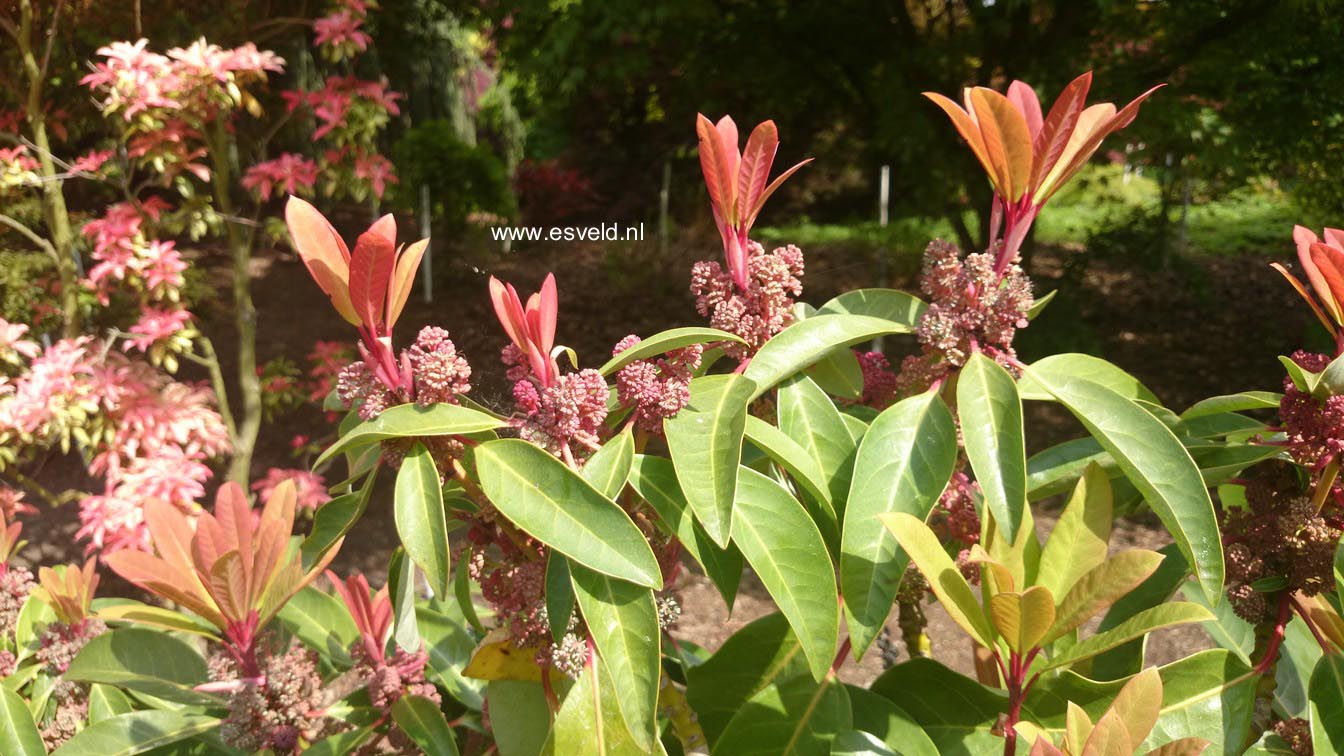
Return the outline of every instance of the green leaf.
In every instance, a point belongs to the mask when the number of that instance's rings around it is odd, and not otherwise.
[[[134,706],[129,697],[119,689],[109,685],[95,684],[90,686],[88,700],[88,716],[90,724],[127,713],[133,710]]]
[[[705,662],[687,670],[687,697],[709,741],[715,743],[733,715],[745,706],[746,701],[773,684],[809,674],[802,648],[784,616],[778,613],[772,613],[750,623],[735,633]]]
[[[551,715],[543,689],[540,683],[508,680],[490,681],[486,690],[486,696],[491,714],[492,731],[500,756],[536,756],[541,752],[549,734]]]
[[[817,524],[830,544],[837,542],[839,535],[839,523],[837,519],[849,490],[857,444],[849,432],[841,415],[830,398],[811,379],[800,375],[786,381],[780,385],[777,396],[777,410],[780,430],[798,443],[813,460],[825,480],[829,494],[827,498],[834,506],[824,507],[826,519]]]
[[[792,438],[775,426],[755,416],[748,415],[745,428],[745,438],[783,468],[807,493],[814,497],[828,509],[834,511],[830,491],[824,476],[815,458]]]
[[[394,550],[389,562],[388,577],[388,588],[393,607],[394,618],[393,625],[393,636],[399,649],[415,654],[420,650],[421,642],[415,608],[416,595],[415,590],[415,566],[401,546]]]
[[[1314,752],[1322,756],[1344,753],[1344,658],[1337,654],[1327,654],[1321,658],[1311,676],[1309,685],[1310,719]]]
[[[853,717],[854,730],[876,737],[878,743],[882,743],[905,756],[939,756],[937,749],[929,738],[911,716],[887,698],[864,688],[847,685]]]
[[[830,756],[901,756],[897,751],[891,750],[886,743],[874,735],[864,731],[850,730],[838,734],[832,742]]]
[[[1010,542],[1014,541],[1021,525],[1027,490],[1025,442],[1022,407],[1015,382],[1005,369],[983,354],[975,353],[966,363],[957,381],[957,404],[966,455],[984,494],[986,505],[1004,536]]]
[[[488,632],[478,617],[471,593],[471,582],[469,578],[468,560],[470,556],[469,550],[464,549],[459,559],[458,568],[455,573],[453,594],[456,604],[464,619],[478,636],[483,636]]]
[[[1338,356],[1329,363],[1321,373],[1317,389],[1311,393],[1319,398],[1344,393],[1344,359]]]
[[[1085,470],[1043,549],[1035,583],[1046,588],[1056,597],[1064,597],[1080,577],[1106,560],[1112,524],[1112,500],[1109,482],[1099,466],[1091,463]]]
[[[1032,321],[1039,316],[1058,293],[1058,288],[1036,299],[1028,309],[1026,316],[1028,321]]]
[[[23,699],[17,693],[0,687],[0,752],[9,756],[46,756],[46,750],[32,715]]]
[[[913,332],[913,324],[863,315],[839,314],[816,315],[789,326],[766,342],[753,358],[743,375],[755,383],[753,400],[778,383],[821,359],[834,348],[849,346],[881,335]]]
[[[936,393],[927,393],[906,399],[882,412],[863,437],[856,456],[853,479],[844,516],[840,562],[840,581],[854,653],[861,658],[884,624],[909,559],[879,519],[879,515],[901,511],[924,520],[938,500],[952,475],[957,455],[957,435],[952,415]]]
[[[1212,616],[1205,608],[1189,602],[1176,602],[1160,605],[1140,612],[1112,629],[1098,633],[1077,643],[1057,656],[1049,659],[1041,669],[1052,669],[1067,666],[1159,629],[1176,625],[1210,620]]]
[[[915,658],[890,668],[871,684],[871,691],[891,701],[917,723],[941,755],[948,756],[978,756],[1002,751],[1004,740],[992,731],[1001,714],[1007,711],[1007,696],[1003,691],[982,686],[974,680],[957,673],[930,658]]]
[[[287,630],[300,640],[304,645],[330,658],[345,660],[352,645],[360,636],[349,611],[339,599],[310,585],[300,591],[288,600],[278,613],[277,618]]]
[[[1108,361],[1087,354],[1067,353],[1050,356],[1033,363],[1018,382],[1019,392],[1023,400],[1049,401],[1056,398],[1048,387],[1040,383],[1039,376],[1052,377],[1055,382],[1066,375],[1098,384],[1128,399],[1160,404],[1156,396],[1136,378]]]
[[[623,510],[562,463],[540,448],[521,440],[500,439],[476,447],[475,458],[481,488],[497,509],[517,527],[580,564],[602,573],[648,587],[661,588],[662,582],[659,566],[645,538]]]
[[[128,627],[109,631],[90,640],[73,660],[64,675],[65,679],[76,682],[103,683],[144,693],[170,701],[189,704],[210,704],[218,701],[214,697],[193,690],[194,686],[208,681],[206,662],[196,650],[179,638],[160,632],[142,628]]]
[[[557,756],[580,754],[596,756],[621,756],[650,753],[631,734],[620,712],[617,702],[620,696],[601,662],[587,666],[561,705],[542,753]]]
[[[830,743],[838,733],[848,730],[853,726],[847,690],[831,674],[819,682],[805,676],[795,677],[766,687],[754,695],[730,721],[715,743],[711,753],[735,756],[824,756],[830,753]]]
[[[884,288],[868,288],[848,291],[828,301],[817,310],[816,315],[844,314],[870,316],[903,324],[912,328],[917,325],[927,308],[927,304],[917,297],[900,290]]]
[[[429,699],[416,695],[403,695],[393,703],[392,714],[397,726],[421,748],[423,753],[439,756],[455,756],[459,753],[452,731],[438,705]]]
[[[813,677],[819,680],[829,669],[836,653],[839,631],[838,599],[833,567],[820,532],[797,500],[775,481],[745,466],[740,472],[739,498],[734,519],[734,540],[792,626],[808,658]]]
[[[440,478],[431,454],[423,444],[417,442],[405,457],[396,477],[394,500],[394,517],[398,535],[409,556],[424,573],[435,595],[447,595],[451,587],[450,576],[451,566],[446,518]]]
[[[660,674],[660,630],[654,597],[649,589],[613,579],[574,564],[571,571],[575,596],[594,644],[620,695],[617,702],[634,739],[646,749],[650,749],[656,736],[656,707]]]
[[[187,739],[218,726],[220,719],[202,714],[169,710],[148,710],[133,712],[101,721],[83,729],[56,751],[52,756],[131,756]]]
[[[1186,420],[1227,413],[1264,409],[1278,409],[1282,398],[1281,394],[1264,391],[1247,391],[1234,394],[1216,396],[1199,401],[1181,413],[1181,419]]]
[[[483,412],[452,404],[441,403],[424,407],[414,404],[404,404],[389,408],[373,419],[360,423],[343,435],[320,455],[313,467],[319,466],[337,454],[389,439],[453,435],[467,435],[491,430],[505,426],[505,422]]]
[[[485,682],[463,677],[461,672],[467,665],[476,647],[476,639],[456,619],[423,606],[416,606],[416,625],[428,655],[428,671],[437,677],[439,682],[456,701],[473,710],[480,711],[484,701]]]
[[[301,547],[303,566],[307,570],[344,537],[362,516],[370,499],[374,486],[374,477],[370,475],[359,490],[337,496],[323,505],[315,512],[313,524],[310,533],[303,541]]]
[[[936,536],[921,519],[903,512],[879,516],[883,523],[895,536],[897,541],[924,576],[950,618],[979,643],[987,647],[993,647],[996,636],[969,585]]]
[[[374,725],[370,724],[352,730],[348,730],[321,738],[303,751],[304,756],[343,756],[353,752],[367,741],[375,729]]]
[[[682,327],[661,332],[641,341],[634,346],[614,356],[598,370],[602,376],[608,376],[634,361],[658,356],[667,352],[698,344],[706,344],[726,341],[744,343],[740,337],[728,332],[706,327]]]
[[[1188,565],[1174,544],[1168,544],[1157,552],[1163,555],[1163,561],[1152,575],[1140,585],[1114,603],[1104,616],[1097,628],[1098,632],[1112,629],[1141,611],[1168,602],[1187,579]],[[1143,669],[1145,638],[1139,638],[1098,655],[1090,661],[1091,677],[1102,681],[1118,680],[1139,672]]]
[[[667,459],[646,455],[636,455],[629,483],[653,509],[667,531],[676,536],[686,550],[702,568],[731,610],[740,582],[743,562],[741,552],[732,544],[724,548],[715,543],[694,518],[680,489],[672,463]]]
[[[1034,367],[1027,371],[1080,420],[1094,438],[1108,451],[1165,525],[1194,569],[1197,580],[1212,602],[1221,594],[1224,576],[1222,547],[1212,501],[1191,455],[1170,430],[1133,402],[1098,384],[1069,376],[1037,371]]]
[[[862,396],[863,376],[861,367],[853,349],[846,347],[833,350],[815,364],[805,369],[804,374],[818,385],[827,394],[851,400],[857,400]]]
[[[545,592],[544,596],[548,622],[553,640],[558,644],[568,631],[568,624],[572,617],[575,605],[575,597],[571,579],[571,572],[568,560],[556,550],[549,553],[545,581]]]
[[[1314,395],[1316,394],[1321,378],[1321,374],[1308,371],[1299,365],[1289,357],[1280,355],[1278,359],[1285,369],[1297,390]]]
[[[624,488],[629,476],[634,454],[633,434],[627,429],[613,437],[586,460],[581,470],[582,477],[607,498],[614,500],[619,496]]]
[[[681,488],[694,514],[714,541],[725,547],[731,535],[732,510],[737,488],[738,473],[748,404],[753,395],[754,383],[737,375],[715,375],[695,379],[691,382],[689,403],[674,417],[664,421],[666,440]]]
[[[1086,437],[1065,442],[1046,448],[1027,459],[1027,473],[1028,495],[1031,500],[1035,501],[1064,493],[1071,489],[1087,466],[1096,463],[1111,480],[1122,475],[1110,456],[1094,438]]]

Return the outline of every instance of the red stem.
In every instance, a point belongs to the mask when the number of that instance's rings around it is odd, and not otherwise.
[[[836,656],[831,668],[833,674],[837,673],[848,657],[851,650],[851,641],[850,637],[846,637],[843,642]]]
[[[1263,675],[1273,669],[1282,643],[1284,638],[1286,625],[1291,615],[1290,594],[1284,593],[1280,598],[1276,621],[1264,654],[1254,669],[1255,674]]]

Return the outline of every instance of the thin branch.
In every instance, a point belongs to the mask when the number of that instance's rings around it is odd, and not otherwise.
[[[0,224],[7,226],[22,235],[53,259],[53,261],[59,262],[59,256],[51,243],[37,234],[20,221],[6,214],[0,213]]]

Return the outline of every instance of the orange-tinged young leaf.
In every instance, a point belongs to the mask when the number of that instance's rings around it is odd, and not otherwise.
[[[932,92],[923,92],[924,96],[928,98],[940,107],[948,116],[959,133],[967,143],[989,176],[992,182],[996,181],[997,176],[995,168],[990,159],[979,127],[970,114],[955,102],[943,95]]]
[[[1115,106],[1110,103],[1100,103],[1086,108],[1078,116],[1076,124],[1057,160],[1041,181],[1034,194],[1033,201],[1038,205],[1044,204],[1072,175],[1074,171],[1070,167],[1082,154],[1092,135],[1101,130],[1104,126],[1115,114]],[[1092,153],[1086,153],[1082,160],[1086,160]]]
[[[1113,507],[1111,486],[1105,472],[1095,463],[1091,463],[1084,471],[1042,551],[1035,583],[1046,587],[1054,596],[1065,596],[1080,577],[1106,560],[1113,519]]]
[[[1146,550],[1130,550],[1114,555],[1078,579],[1058,607],[1056,621],[1044,640],[1052,641],[1082,624],[1132,590],[1150,576],[1163,560],[1162,554]]]
[[[1080,753],[1091,734],[1094,726],[1086,711],[1070,700],[1067,704],[1064,746],[1066,751],[1071,754]]]
[[[1010,569],[988,554],[980,544],[973,544],[970,549],[968,561],[980,564],[984,570],[986,578],[982,582],[982,592],[988,596],[998,592],[1011,592],[1018,589]]]
[[[1338,315],[1341,311],[1341,303],[1344,303],[1344,251],[1326,244],[1317,242],[1310,245],[1309,250],[1310,258],[1327,287],[1325,291],[1318,290],[1318,294],[1327,310]]]
[[[1104,139],[1111,134],[1129,125],[1136,118],[1141,103],[1166,84],[1159,84],[1140,95],[1104,122],[1089,132],[1087,138],[1069,160],[1059,180],[1055,182],[1038,204],[1043,203],[1085,164],[1097,150]],[[1080,117],[1080,127],[1084,119]],[[1114,105],[1109,106],[1114,111]]]
[[[1023,654],[1036,647],[1054,622],[1055,612],[1054,600],[1049,591],[1040,586],[1034,586],[1023,592],[1001,592],[994,595],[990,602],[990,615],[996,629],[1012,651]]]
[[[1209,741],[1196,737],[1188,737],[1170,742],[1148,752],[1145,756],[1199,756],[1205,752],[1211,744]]]
[[[1030,756],[1063,756],[1063,752],[1052,744],[1044,734],[1035,740],[1030,752]]]
[[[1037,194],[1044,178],[1062,155],[1073,133],[1084,106],[1092,77],[1092,72],[1086,72],[1067,85],[1056,100],[1044,121],[1041,130],[1035,134],[1033,144],[1033,166],[1031,182],[1033,194]]]
[[[537,340],[537,346],[548,358],[555,344],[555,335],[558,317],[558,298],[556,282],[553,273],[548,273],[537,296],[537,309],[535,310],[533,335]]]
[[[993,161],[997,159],[1000,181],[1000,190],[1010,202],[1017,202],[1027,190],[1032,168],[1032,139],[1025,116],[1003,95],[988,88],[978,87],[972,90],[971,98],[987,151]]]
[[[292,195],[287,202],[285,212],[287,225],[296,250],[313,278],[330,300],[337,311],[344,319],[355,325],[359,325],[359,318],[351,302],[348,283],[350,254],[344,243],[329,222],[309,203]]]
[[[429,239],[423,239],[408,246],[400,252],[390,286],[387,303],[387,329],[391,330],[402,313],[412,291],[415,276],[429,243]]]
[[[766,120],[756,127],[749,137],[741,159],[737,180],[738,194],[738,212],[743,228],[750,228],[760,208],[768,178],[779,144],[778,131],[773,121]]]
[[[794,165],[775,178],[764,190],[757,201],[756,205],[746,223],[747,228],[754,223],[765,203],[782,184],[786,180],[803,167],[811,162],[814,158],[807,158]]]
[[[1155,667],[1149,667],[1131,678],[1121,689],[1109,709],[1117,714],[1124,723],[1128,733],[1136,745],[1144,741],[1155,725],[1161,712],[1163,688],[1160,676]]]
[[[1135,745],[1124,723],[1114,710],[1108,710],[1097,722],[1082,751],[1082,756],[1132,756]]]
[[[525,352],[529,349],[526,338],[526,326],[522,306],[518,296],[512,285],[506,284],[491,276],[489,280],[489,291],[493,307],[499,321],[514,345]]]
[[[39,587],[34,589],[35,594],[52,608],[59,621],[67,625],[74,625],[88,616],[92,599],[100,579],[95,570],[96,560],[90,559],[81,567],[74,565],[65,565],[56,569],[42,567],[39,571]]]
[[[1306,289],[1304,285],[1282,265],[1277,263],[1271,263],[1271,267],[1278,271],[1290,284],[1308,304],[1314,313],[1331,336],[1336,335],[1336,324],[1330,320],[1315,299]]]
[[[1024,82],[1015,80],[1010,85],[1007,93],[1007,97],[1014,107],[1022,115],[1026,122],[1030,136],[1034,140],[1039,134],[1043,127],[1043,115],[1039,98],[1033,89]]]
[[[736,225],[737,217],[735,210],[736,191],[734,170],[719,129],[703,115],[697,115],[698,152],[703,174],[712,204],[728,225]],[[735,154],[737,148],[735,143],[732,150]]]
[[[1339,652],[1344,653],[1344,620],[1334,609],[1323,595],[1308,597],[1298,592],[1295,597],[1312,623],[1335,648]]]
[[[740,194],[740,188],[736,182],[740,164],[741,156],[739,148],[739,134],[737,126],[730,116],[725,115],[714,125],[719,136],[725,160],[724,166],[728,182],[725,186],[731,188],[731,194],[734,198],[734,208],[737,209],[737,199]]]
[[[226,621],[214,600],[208,593],[194,570],[183,575],[179,573],[166,562],[147,553],[133,550],[123,550],[104,556],[104,560],[115,572],[128,581],[148,591],[181,605],[222,630],[226,625]]]
[[[1294,227],[1293,236],[1297,249],[1298,259],[1322,309],[1329,314],[1335,324],[1344,325],[1344,312],[1341,308],[1341,303],[1336,301],[1330,290],[1329,284],[1313,259],[1311,248],[1320,241],[1315,233],[1299,225]],[[1302,286],[1295,278],[1289,277],[1290,281],[1302,292]],[[1327,324],[1327,329],[1333,334],[1335,329]],[[1304,294],[1310,303],[1311,298]]]
[[[22,524],[18,522],[7,523],[4,513],[0,510],[0,566],[6,565],[22,545],[20,538],[22,530]]]
[[[351,301],[355,311],[364,325],[376,335],[386,334],[385,311],[388,289],[396,264],[395,221],[389,213],[378,220],[358,238],[351,256],[349,284]]]

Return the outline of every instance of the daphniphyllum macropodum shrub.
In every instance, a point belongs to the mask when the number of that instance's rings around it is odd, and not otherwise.
[[[1078,353],[1022,362],[1013,340],[1046,303],[1019,266],[1019,249],[1039,211],[1112,134],[1132,122],[1148,92],[1127,105],[1087,104],[1088,73],[1045,109],[1027,84],[965,90],[962,103],[931,94],[983,165],[994,189],[990,244],[982,251],[931,241],[916,294],[881,288],[857,289],[816,305],[804,304],[805,252],[790,244],[770,251],[750,237],[762,205],[799,164],[771,180],[779,134],[768,120],[742,139],[732,118],[698,120],[699,156],[723,250],[691,268],[688,289],[706,323],[625,337],[595,360],[564,347],[563,274],[546,276],[534,294],[491,277],[487,290],[500,326],[498,354],[461,354],[444,327],[396,333],[426,242],[402,244],[389,215],[349,242],[308,202],[290,197],[284,216],[296,250],[350,332],[357,356],[337,371],[326,408],[345,412],[337,438],[317,459],[337,481],[305,536],[295,532],[296,484],[274,479],[257,505],[234,483],[220,489],[213,512],[193,518],[166,501],[144,507],[147,546],[105,555],[103,566],[162,601],[95,598],[98,565],[0,569],[0,741],[6,754],[275,752],[485,754],[1075,754],[1331,753],[1344,747],[1344,626],[1340,613],[1344,424],[1344,231],[1294,232],[1305,283],[1283,270],[1336,340],[1334,354],[1293,353],[1282,389],[1212,397],[1177,413],[1121,367]],[[679,629],[678,585],[687,571],[703,572],[730,609],[749,568],[779,610],[748,624],[713,651]],[[341,547],[352,548],[369,507],[391,507],[401,542],[376,593],[362,574],[320,576]],[[1027,456],[1023,402],[1054,402],[1077,419],[1087,435]],[[1114,517],[1149,510],[1171,536],[1161,549],[1111,549]],[[1213,646],[1156,667],[1145,656],[1149,636],[1198,622]],[[488,406],[472,399],[475,371],[504,371],[512,401]],[[842,665],[883,649],[887,670],[866,688],[846,681]],[[964,676],[935,660],[946,646],[970,647],[974,674]],[[24,510],[6,506],[0,558],[13,556]],[[909,342],[903,362],[855,348],[879,337]],[[926,614],[936,602],[961,634],[930,637]],[[1061,500],[1045,528],[1040,503]]]

